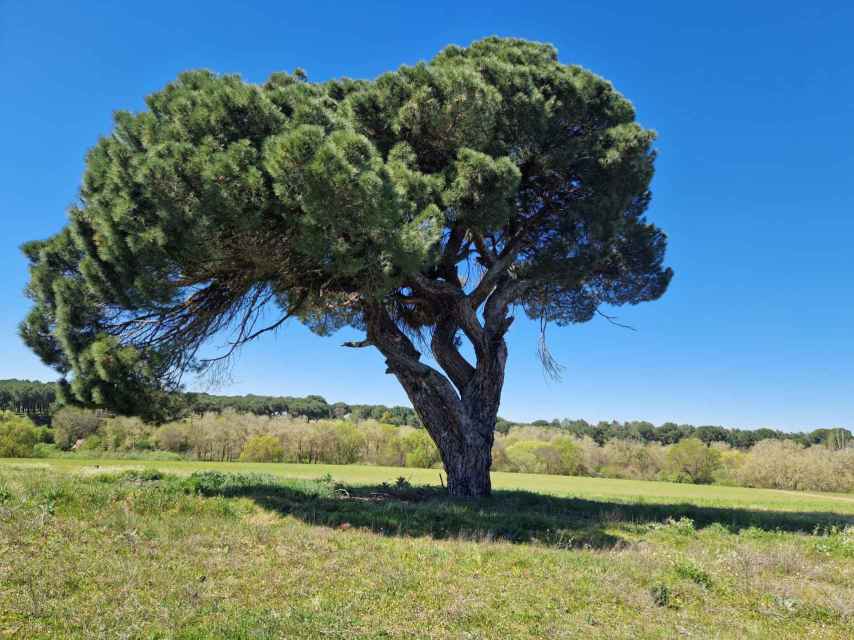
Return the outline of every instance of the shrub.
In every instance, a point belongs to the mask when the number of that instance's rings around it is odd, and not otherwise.
[[[52,423],[54,430],[54,440],[59,447],[65,450],[70,449],[77,441],[95,433],[102,422],[102,418],[95,412],[74,407],[64,407],[53,416]]]
[[[558,452],[558,464],[553,472],[564,475],[577,475],[581,473],[583,466],[582,454],[581,450],[575,443],[573,438],[562,436],[552,441],[552,447]]]
[[[652,444],[644,444],[640,442],[631,440],[611,440],[605,444],[601,451],[602,461],[601,473],[608,477],[650,480],[654,479],[659,475],[665,464],[664,454],[661,446]]]
[[[137,417],[126,417],[120,416],[104,420],[98,430],[102,437],[104,448],[111,451],[124,451],[137,449],[144,450],[152,448],[149,442],[150,433],[153,429]]]
[[[97,434],[93,434],[84,438],[77,450],[84,451],[93,451],[101,449],[103,443],[101,438]]]
[[[711,576],[702,568],[690,560],[684,560],[677,563],[674,568],[674,572],[681,578],[690,580],[708,589],[712,589],[713,583]]]
[[[756,444],[746,455],[743,463],[734,474],[739,483],[748,486],[780,489],[847,492],[854,490],[854,448],[835,450],[819,444],[805,449],[792,441],[764,440]]]
[[[284,449],[279,439],[272,435],[256,435],[247,439],[240,456],[240,461],[257,462],[281,462],[284,458]]]
[[[32,457],[34,448],[38,440],[38,432],[30,420],[8,412],[1,412],[0,417],[0,457]]]
[[[661,583],[655,583],[650,589],[650,596],[655,604],[660,607],[669,607],[673,606],[673,602],[671,590],[668,585]]]
[[[54,441],[54,435],[53,430],[47,427],[43,426],[36,426],[36,432],[37,442],[39,443],[52,444]]]
[[[438,450],[427,432],[422,429],[413,431],[404,437],[402,442],[405,453],[405,466],[410,467],[429,468],[440,462],[440,455]]]
[[[714,478],[714,474],[720,465],[721,454],[719,450],[709,447],[697,438],[687,438],[671,446],[667,452],[667,468],[672,475],[672,479],[679,481],[688,481],[694,483],[710,483]]]
[[[45,458],[58,457],[61,453],[61,451],[56,444],[40,442],[33,447],[32,457],[37,458]]]
[[[538,456],[538,451],[548,446],[547,443],[536,440],[520,440],[512,444],[506,448],[506,453],[508,470],[520,473],[540,473],[544,465],[541,458],[542,452]]]

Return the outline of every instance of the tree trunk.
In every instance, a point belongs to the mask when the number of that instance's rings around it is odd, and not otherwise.
[[[449,495],[456,497],[485,497],[491,495],[491,485],[490,470],[492,462],[492,450],[493,435],[491,432],[488,438],[479,438],[473,442],[465,442],[462,446],[448,447],[442,452],[447,478],[447,487]]]
[[[434,336],[433,351],[448,377],[420,361],[420,355],[408,337],[403,334],[384,309],[373,306],[365,309],[369,339],[386,357],[387,373],[393,374],[402,385],[416,412],[439,450],[447,475],[447,487],[450,495],[456,497],[485,497],[491,494],[490,473],[494,432],[503,384],[507,352],[503,334],[510,321],[502,322],[500,331],[484,332],[476,347],[478,362],[476,368],[466,363],[455,349],[451,350],[453,332],[443,335],[439,332]]]
[[[483,402],[484,398],[473,389],[471,398],[448,397],[446,392],[449,387],[446,379],[437,373],[424,376],[411,374],[405,371],[393,371],[405,390],[416,412],[439,450],[447,476],[447,486],[449,494],[456,497],[485,497],[491,494],[490,468],[492,461],[492,449],[498,402]]]

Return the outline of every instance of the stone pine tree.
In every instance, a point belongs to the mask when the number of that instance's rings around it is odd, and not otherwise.
[[[662,265],[667,237],[645,219],[654,162],[654,133],[636,124],[634,108],[610,83],[582,68],[559,63],[553,46],[513,39],[488,38],[465,48],[449,46],[431,61],[399,69],[369,81],[344,79],[312,84],[302,71],[273,74],[263,86],[204,71],[187,72],[149,98],[141,113],[116,112],[114,131],[89,151],[78,203],[69,210],[70,224],[52,238],[23,246],[32,272],[27,291],[35,306],[20,328],[24,340],[44,361],[62,373],[65,396],[77,402],[145,415],[188,369],[199,370],[293,317],[323,336],[347,325],[364,331],[365,339],[346,346],[378,348],[441,452],[452,496],[489,495],[491,450],[507,355],[505,337],[518,309],[544,325],[588,322],[602,305],[633,304],[661,297],[673,273]],[[212,359],[199,356],[206,339],[226,331],[231,333],[230,347]],[[428,348],[439,368],[422,361]]]

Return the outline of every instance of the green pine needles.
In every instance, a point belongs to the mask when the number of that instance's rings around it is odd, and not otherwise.
[[[69,225],[54,237],[23,246],[32,269],[28,292],[35,305],[20,329],[26,344],[66,378],[65,394],[76,402],[144,414],[189,369],[202,369],[217,360],[200,358],[199,349],[213,334],[230,331],[232,347],[219,357],[294,317],[322,335],[347,325],[366,330],[366,343],[380,348],[430,430],[413,375],[427,381],[432,393],[471,417],[470,398],[484,396],[483,377],[503,370],[510,309],[520,306],[530,317],[561,324],[589,321],[601,304],[619,305],[656,299],[664,293],[672,274],[662,266],[666,237],[644,219],[654,162],[653,133],[635,123],[633,106],[604,80],[579,67],[560,64],[553,46],[513,39],[488,38],[465,48],[450,46],[432,60],[385,74],[372,81],[342,79],[312,84],[301,71],[275,74],[262,86],[205,71],[186,72],[148,100],[143,113],[117,112],[114,130],[89,152],[79,202],[71,208]],[[422,363],[410,340],[416,333],[427,339],[445,375]],[[473,344],[478,363],[468,363],[457,350],[463,336]]]

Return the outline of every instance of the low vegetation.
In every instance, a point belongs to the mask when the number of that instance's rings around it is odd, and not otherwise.
[[[115,462],[61,459],[0,462],[0,629],[5,638],[37,638],[467,638],[850,638],[854,625],[854,498],[711,486],[494,473],[495,497],[473,503],[446,498],[434,470],[411,469],[399,480],[394,469],[379,467],[183,462]],[[331,468],[335,475],[316,479]]]
[[[45,457],[68,456],[217,461],[280,462],[345,465],[354,463],[414,468],[441,468],[439,452],[425,429],[387,424],[371,420],[356,421],[348,419],[310,421],[304,418],[268,417],[230,411],[204,414],[155,426],[135,418],[113,417],[67,406],[53,415],[52,428],[36,428],[24,418],[8,414],[1,418],[0,446],[7,457]],[[721,484],[796,490],[854,492],[854,449],[846,438],[828,439],[822,444],[806,446],[792,440],[763,440],[747,449],[735,448],[724,442],[706,443],[694,436],[669,445],[632,439],[612,439],[600,444],[588,436],[578,436],[551,426],[516,426],[497,434],[492,452],[494,471],[668,481],[700,484]]]

